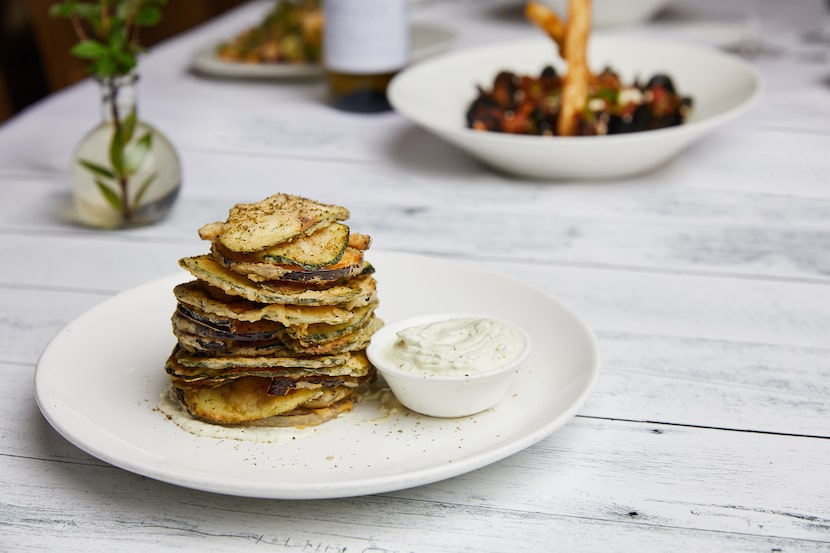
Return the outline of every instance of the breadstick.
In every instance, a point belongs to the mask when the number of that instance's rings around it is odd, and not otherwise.
[[[579,114],[586,105],[588,93],[588,84],[591,76],[587,60],[587,52],[588,38],[591,26],[591,0],[568,0],[568,16],[563,45],[564,57],[568,65],[568,69],[563,81],[562,100],[561,107],[557,123],[557,134],[564,136],[571,136],[576,134]]]
[[[565,33],[565,27],[558,15],[546,6],[534,0],[530,0],[526,5],[525,10],[525,15],[529,21],[544,31],[556,44],[563,59],[563,41]]]

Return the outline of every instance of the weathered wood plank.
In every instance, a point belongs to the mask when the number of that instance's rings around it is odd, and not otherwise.
[[[554,543],[564,551],[575,548],[600,549],[603,542],[618,543],[618,551],[671,549],[671,540],[682,540],[686,549],[756,551],[782,548],[786,551],[819,551],[830,545],[830,517],[826,505],[827,481],[813,482],[815,474],[827,469],[830,441],[652,425],[577,419],[552,437],[493,466],[437,484],[373,497],[328,501],[284,502],[217,496],[152,481],[109,467],[0,455],[5,479],[0,530],[9,544],[60,539],[69,552],[93,543],[110,543],[131,550],[154,545],[178,546],[188,537],[210,551],[233,544],[252,546],[261,541],[276,545],[309,542],[334,550],[382,549],[424,551],[504,551],[520,542],[534,551]],[[697,444],[694,455],[689,455],[689,442]],[[130,538],[129,546],[119,538],[127,532]],[[769,488],[778,490],[771,498]]]
[[[264,176],[278,171],[286,177],[280,191],[300,193],[348,206],[352,212],[351,226],[374,237],[376,247],[450,255],[470,255],[587,266],[703,274],[724,274],[755,278],[830,281],[830,230],[825,222],[830,218],[830,201],[807,194],[784,196],[763,191],[741,190],[708,191],[679,185],[645,182],[582,186],[578,189],[536,184],[507,186],[497,181],[476,181],[476,186],[434,178],[427,185],[415,177],[371,166],[336,165],[339,177],[336,185],[326,176],[333,167],[302,162],[228,156],[226,166],[243,175],[221,174],[221,170],[205,174],[197,191],[184,192],[185,198],[162,225],[107,236],[107,241],[180,243],[197,247],[196,229],[204,223],[223,218],[235,202],[259,199],[278,190]],[[43,240],[82,240],[95,232],[66,228],[54,214],[65,208],[66,196],[53,191],[54,183],[21,181],[34,211],[21,212],[17,204],[0,205],[0,254],[11,254],[22,249],[44,250],[37,237],[20,237],[20,231],[41,231]],[[246,181],[246,190],[229,198],[227,182]],[[207,166],[200,155],[192,155],[196,167]],[[238,171],[241,162],[249,168]]]

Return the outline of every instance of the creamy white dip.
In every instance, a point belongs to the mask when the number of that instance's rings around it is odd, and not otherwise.
[[[487,318],[455,318],[410,327],[397,332],[397,340],[387,352],[390,364],[403,371],[431,375],[465,375],[484,372],[500,367],[517,358],[525,348],[525,338],[518,330],[499,321]]]

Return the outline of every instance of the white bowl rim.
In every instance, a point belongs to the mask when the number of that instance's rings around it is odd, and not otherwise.
[[[366,353],[371,363],[383,374],[387,373],[403,380],[422,382],[426,380],[440,382],[475,382],[487,380],[503,375],[519,368],[529,356],[532,346],[529,334],[517,324],[499,317],[481,313],[465,312],[441,312],[412,316],[385,325],[374,333],[372,340],[367,348]],[[474,318],[494,320],[519,332],[524,339],[524,346],[520,354],[501,366],[482,372],[477,372],[461,375],[451,375],[431,374],[427,376],[422,373],[401,370],[383,364],[380,355],[374,355],[377,350],[387,344],[379,341],[375,338],[392,339],[399,330],[423,324],[460,318]]]

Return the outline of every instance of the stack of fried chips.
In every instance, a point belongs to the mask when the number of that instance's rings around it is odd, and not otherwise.
[[[211,242],[210,254],[180,259],[180,265],[196,278],[174,287],[177,305],[172,321],[177,343],[166,364],[176,398],[195,418],[212,423],[269,426],[306,426],[320,424],[352,409],[358,393],[375,375],[364,351],[372,335],[383,323],[373,314],[378,304],[373,268],[363,257],[370,244],[369,236],[353,233],[343,222],[350,216],[346,208],[279,193],[256,203],[235,205],[225,222],[210,223],[199,230],[200,238]]]

